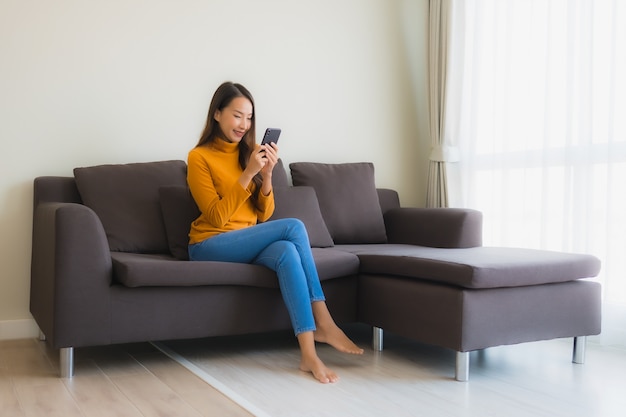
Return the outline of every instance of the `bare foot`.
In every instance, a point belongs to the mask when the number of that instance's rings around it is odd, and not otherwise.
[[[336,349],[341,352],[353,354],[363,354],[364,350],[360,348],[346,336],[344,332],[337,326],[334,325],[329,328],[318,328],[314,333],[314,340],[321,343],[326,343],[332,346]]]
[[[335,374],[335,372],[325,366],[323,362],[317,357],[307,359],[303,357],[300,366],[300,370],[312,373],[315,378],[320,382],[325,384],[337,382],[339,379],[338,375]]]

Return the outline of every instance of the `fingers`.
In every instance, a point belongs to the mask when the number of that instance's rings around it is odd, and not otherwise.
[[[271,144],[261,146],[262,149],[261,154],[272,167],[277,163],[279,157],[278,156],[278,148],[276,144],[274,143],[269,143]]]
[[[262,147],[257,145],[257,146],[251,155],[248,162],[246,169],[253,174],[260,172],[264,168],[268,161],[265,157],[265,153],[262,148]]]

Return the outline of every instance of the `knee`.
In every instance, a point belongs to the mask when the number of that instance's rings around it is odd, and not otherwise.
[[[282,239],[293,242],[299,245],[306,246],[310,246],[308,232],[304,223],[300,219],[294,218],[285,218],[276,220],[275,221],[278,226],[279,224],[282,231]]]
[[[284,253],[290,257],[299,256],[298,253],[297,249],[294,243],[289,241],[281,241],[283,252]]]
[[[299,264],[301,262],[299,254],[295,245],[289,241],[284,240],[280,241],[276,241],[273,245],[279,255],[277,259],[280,264],[286,265],[291,263],[295,263]]]
[[[288,227],[292,232],[298,236],[307,235],[307,231],[305,225],[300,219],[296,218],[287,218],[283,220],[285,220]]]

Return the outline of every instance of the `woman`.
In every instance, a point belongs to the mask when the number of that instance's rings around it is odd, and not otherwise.
[[[354,344],[335,323],[328,310],[312,255],[306,230],[302,222],[296,219],[283,219],[267,222],[274,210],[274,197],[272,187],[272,171],[278,160],[278,148],[274,142],[269,145],[256,145],[254,101],[249,91],[243,85],[226,82],[216,90],[210,105],[205,129],[197,145],[188,155],[188,185],[202,214],[191,225],[189,251],[190,259],[196,261],[218,261],[250,263],[266,266],[277,273],[279,284],[301,351],[300,370],[311,373],[322,383],[337,382],[337,374],[325,366],[316,353],[315,342],[325,342],[343,352],[361,355],[364,351]]]

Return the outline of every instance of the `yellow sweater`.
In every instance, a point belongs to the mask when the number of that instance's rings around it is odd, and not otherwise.
[[[191,244],[200,242],[218,234],[251,226],[267,220],[274,213],[274,198],[273,191],[266,196],[258,192],[258,209],[253,203],[251,196],[255,186],[252,181],[246,190],[239,184],[238,180],[242,173],[238,160],[239,152],[238,144],[217,140],[210,144],[194,148],[188,153],[188,169],[187,180],[193,197],[202,214],[191,224],[189,236]]]

